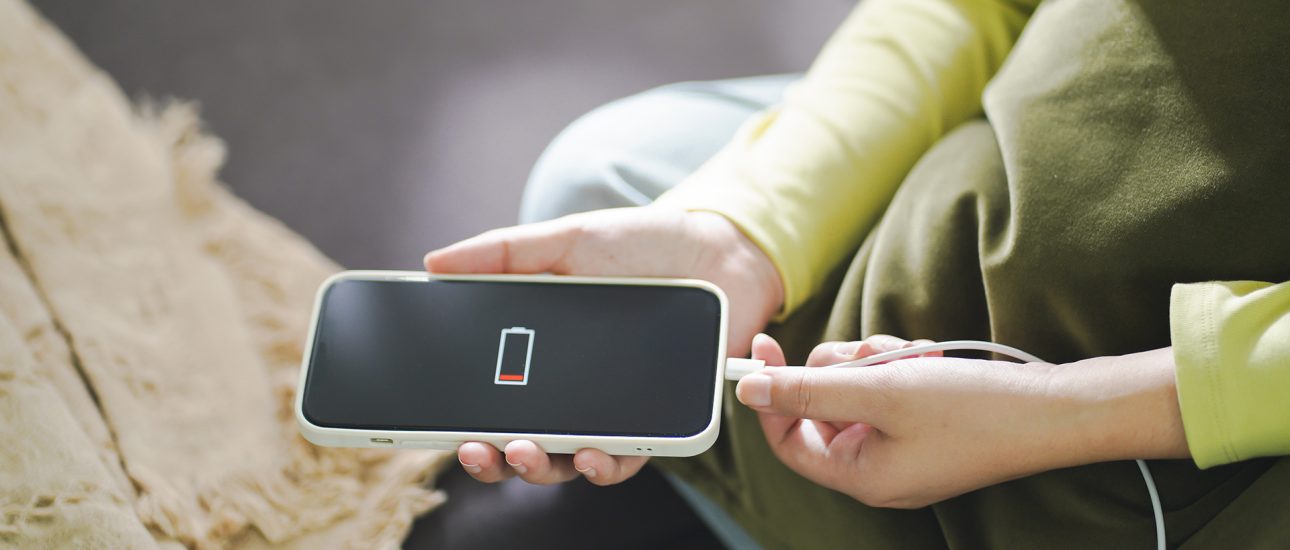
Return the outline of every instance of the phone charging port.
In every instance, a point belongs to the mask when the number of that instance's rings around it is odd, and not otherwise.
[[[370,438],[370,443],[374,445],[385,446],[392,446],[395,442],[389,438]]]

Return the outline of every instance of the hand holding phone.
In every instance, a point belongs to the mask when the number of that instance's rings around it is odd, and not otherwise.
[[[440,273],[542,273],[606,276],[660,276],[702,279],[716,283],[728,294],[731,308],[729,355],[745,356],[753,334],[761,330],[782,304],[783,290],[776,268],[759,248],[721,215],[707,212],[684,212],[656,206],[597,211],[569,216],[552,221],[494,230],[426,255],[427,270]],[[459,459],[474,478],[491,483],[517,474],[528,482],[541,483],[562,482],[582,474],[595,484],[615,484],[637,473],[647,458],[636,456],[614,457],[595,449],[586,449],[575,455],[548,455],[535,446],[519,440],[506,448],[505,456],[490,445],[466,444],[459,449]]]

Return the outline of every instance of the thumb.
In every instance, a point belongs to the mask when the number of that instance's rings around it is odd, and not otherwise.
[[[564,218],[546,222],[516,226],[493,230],[426,254],[424,262],[427,271],[439,273],[520,273],[565,272],[563,261],[573,246],[578,232],[578,225]]]
[[[746,376],[737,384],[736,395],[742,403],[761,412],[796,418],[829,421],[858,422],[880,425],[891,398],[892,386],[888,381],[890,369],[878,367],[868,368],[838,368],[780,367],[766,369]]]
[[[767,366],[767,370],[775,370],[786,365],[785,355],[780,345],[771,337],[763,333],[759,333],[753,339],[751,345],[752,358],[764,361]],[[776,414],[772,412],[758,410],[758,417],[768,441],[779,441],[793,426],[797,422],[797,418]],[[758,372],[744,377],[736,387],[736,393],[740,400],[744,401],[743,392],[747,391],[748,386],[742,381],[755,376],[761,376]]]

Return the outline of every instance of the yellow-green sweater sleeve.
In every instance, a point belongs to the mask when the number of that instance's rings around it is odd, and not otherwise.
[[[1171,302],[1171,334],[1176,364],[1176,383],[1187,443],[1196,465],[1203,468],[1264,456],[1290,455],[1290,282],[1278,284],[1243,281],[1182,284],[1173,287]]]
[[[986,85],[1000,67],[1037,2],[1004,2],[996,0],[863,0],[831,38],[803,80],[790,89],[781,105],[755,116],[740,129],[733,141],[689,178],[657,200],[660,205],[717,212],[728,218],[765,251],[778,270],[786,288],[782,318],[819,289],[831,271],[858,247],[918,158],[945,132],[982,113],[981,96]]]

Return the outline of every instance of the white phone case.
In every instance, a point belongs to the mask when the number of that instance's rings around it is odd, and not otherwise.
[[[548,453],[572,453],[584,448],[596,448],[612,455],[692,456],[707,450],[714,443],[719,431],[727,341],[728,303],[725,294],[719,287],[707,281],[688,279],[565,276],[549,275],[451,275],[412,271],[345,271],[328,278],[319,288],[306,344],[295,403],[295,414],[303,436],[312,443],[323,446],[358,447],[426,448],[452,450],[465,441],[485,442],[501,450],[512,440],[531,440]],[[690,287],[702,289],[715,295],[720,302],[720,326],[713,381],[714,388],[709,423],[700,433],[686,437],[654,437],[484,432],[380,430],[323,427],[311,423],[303,413],[303,396],[323,298],[329,286],[344,280],[387,281],[481,281],[556,284],[581,284]],[[528,329],[515,327],[501,331],[504,342],[508,332],[521,332]],[[502,381],[502,367],[499,360],[497,375]],[[510,383],[520,383],[522,377]]]

